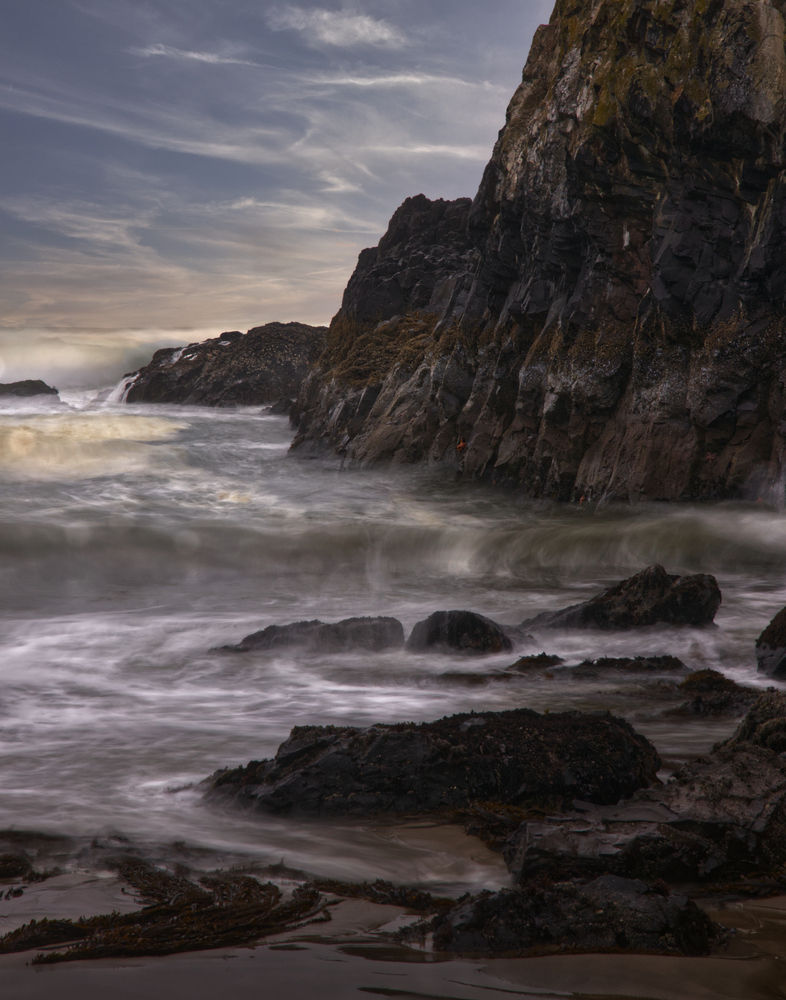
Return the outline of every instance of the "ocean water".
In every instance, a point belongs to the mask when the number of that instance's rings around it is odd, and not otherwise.
[[[71,391],[60,406],[25,400],[0,410],[0,828],[68,836],[74,858],[104,844],[124,844],[158,859],[176,848],[222,862],[250,858],[345,878],[383,877],[454,893],[505,884],[504,870],[484,857],[457,856],[436,842],[415,842],[392,827],[375,824],[305,823],[220,811],[203,804],[197,783],[217,769],[271,756],[293,726],[430,720],[454,712],[527,706],[538,710],[605,709],[624,715],[656,743],[667,769],[731,733],[734,721],[667,718],[661,714],[668,705],[643,678],[572,678],[572,666],[591,656],[672,653],[694,668],[713,667],[744,683],[767,686],[755,668],[754,638],[786,601],[786,517],[763,505],[577,507],[533,502],[508,492],[458,483],[442,468],[342,469],[338,459],[301,460],[287,456],[292,433],[286,420],[258,408],[230,410],[97,402],[95,391]],[[228,655],[210,651],[270,624],[317,618],[330,622],[357,615],[394,615],[409,628],[435,610],[467,608],[508,624],[573,603],[657,561],[671,572],[712,572],[718,579],[724,598],[714,629],[656,628],[621,634],[536,633],[537,648],[564,657],[565,667],[508,682],[468,683],[441,674],[475,674],[508,666],[517,654],[479,660],[394,653],[329,656],[287,652]]]

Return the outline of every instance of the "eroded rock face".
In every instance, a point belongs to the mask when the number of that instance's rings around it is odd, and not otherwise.
[[[781,481],[786,357],[784,326],[786,194],[783,167],[786,85],[783,5],[775,0],[557,0],[550,23],[539,28],[503,128],[468,216],[473,249],[459,247],[460,234],[430,222],[438,210],[424,207],[421,234],[401,224],[402,206],[377,251],[364,251],[331,330],[329,348],[307,381],[292,414],[298,430],[295,450],[322,442],[357,462],[447,460],[465,475],[510,481],[536,496],[687,499],[764,495]],[[437,282],[421,258],[442,261]],[[400,318],[385,327],[374,325],[392,311]],[[401,246],[398,260],[387,248]]]
[[[502,627],[484,616],[469,611],[441,611],[433,614],[427,619],[416,624],[407,642],[407,649],[412,652],[460,653],[468,655],[486,655],[509,651],[513,648],[512,642]]]
[[[127,386],[125,401],[129,403],[173,403],[215,406],[256,405],[275,402],[298,394],[309,365],[323,349],[327,329],[296,323],[270,323],[242,334],[238,331],[223,333],[218,337],[180,349],[168,348],[157,351],[148,365],[138,371],[124,376]]]
[[[699,574],[681,577],[667,573],[662,566],[655,565],[610,588],[588,601],[556,612],[545,612],[520,624],[520,629],[557,628],[587,628],[610,629],[649,626],[660,622],[675,625],[703,626],[711,624],[721,602],[721,591],[714,576]]]
[[[681,895],[664,895],[642,882],[605,874],[584,885],[559,883],[549,887],[484,893],[458,905],[432,922],[434,947],[436,951],[459,952],[519,952],[558,946],[561,951],[644,951],[689,955],[706,955],[722,935],[722,930],[709,919],[694,902]]]
[[[777,677],[786,676],[786,608],[783,608],[773,619],[760,635],[756,643],[756,653],[759,671]]]
[[[498,800],[513,805],[569,801],[576,797],[593,802],[610,803],[654,781],[660,762],[654,747],[625,721],[610,716],[567,713],[540,715],[525,708],[506,712],[460,715],[425,724],[377,725],[366,729],[327,727],[296,727],[272,761],[251,761],[246,767],[217,772],[210,780],[207,798],[273,813],[309,816],[363,816],[381,813],[410,813],[460,809],[473,800]]]
[[[274,650],[295,647],[315,652],[330,653],[361,651],[377,652],[389,649],[402,647],[404,643],[403,627],[398,620],[388,617],[363,617],[346,619],[337,623],[325,624],[318,620],[303,621],[286,625],[273,625],[244,637],[238,645],[222,647],[226,652],[240,652]]]

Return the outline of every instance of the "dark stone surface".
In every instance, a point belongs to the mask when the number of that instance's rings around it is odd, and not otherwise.
[[[513,664],[508,667],[506,670],[525,673],[534,670],[546,669],[565,663],[561,657],[543,652],[538,654],[524,656],[520,658]]]
[[[11,383],[0,384],[0,396],[29,397],[42,395],[55,396],[59,395],[58,390],[48,385],[41,380],[24,380]]]
[[[681,895],[664,894],[641,881],[621,878],[606,874],[584,885],[562,883],[551,886],[483,893],[436,917],[432,922],[434,950],[446,952],[499,952],[518,953],[533,950],[552,951],[556,946],[561,951],[629,951],[705,956],[722,937],[722,929],[708,918],[695,903]]]
[[[468,611],[440,611],[417,623],[414,627],[406,645],[410,652],[459,653],[470,655],[488,655],[512,650],[512,643],[503,628],[484,616]]]
[[[786,607],[777,614],[759,636],[756,643],[756,653],[759,671],[775,677],[786,677]]]
[[[713,575],[700,574],[682,577],[668,574],[662,566],[655,565],[610,588],[588,601],[556,612],[545,612],[521,623],[520,628],[588,628],[607,629],[641,627],[661,623],[680,625],[702,626],[711,624],[721,602],[721,592]]]
[[[171,403],[216,406],[255,405],[278,402],[282,397],[297,396],[310,363],[316,359],[324,346],[327,329],[296,323],[270,323],[243,333],[232,331],[182,349],[168,348],[157,351],[148,365],[138,371],[124,376],[129,386],[126,397],[127,403]]]
[[[608,715],[561,713],[540,715],[525,708],[510,711],[458,715],[430,723],[378,725],[366,729],[312,726],[295,728],[272,760],[252,761],[245,767],[217,772],[209,781],[207,799],[275,813],[308,816],[363,816],[384,813],[410,814],[460,809],[473,800],[497,800],[514,805],[568,802],[577,797],[591,802],[612,803],[655,780],[660,761],[654,747],[625,721]]]
[[[581,803],[578,811],[543,821],[526,821],[508,839],[503,853],[514,878],[523,885],[535,879],[589,879],[606,872],[626,877],[650,880],[662,879],[673,885],[719,887],[724,891],[765,896],[783,890],[783,866],[786,861],[786,757],[786,694],[765,693],[756,701],[732,739],[715,747],[711,754],[683,765],[665,785],[653,786],[606,810]]]
[[[678,685],[677,694],[686,695],[691,699],[675,709],[668,710],[665,714],[684,716],[743,716],[761,695],[761,690],[742,686],[715,670],[706,669],[692,674]]]
[[[358,462],[444,460],[463,475],[513,483],[531,495],[560,499],[707,499],[737,497],[780,499],[785,447],[783,368],[786,362],[784,133],[786,129],[786,63],[782,4],[713,0],[711,18],[701,4],[670,0],[620,0],[602,5],[557,0],[550,22],[536,32],[524,72],[468,216],[473,249],[453,255],[434,207],[401,206],[378,249],[363,251],[330,335],[331,347],[306,381],[293,414],[298,430],[295,449],[325,445]],[[370,368],[347,361],[377,354]],[[395,332],[377,320],[400,315]],[[432,257],[440,262],[440,280],[433,281]],[[428,312],[430,326],[415,322]]]
[[[360,651],[376,652],[404,646],[404,628],[397,619],[386,617],[359,617],[328,624],[317,620],[296,622],[286,625],[273,625],[244,637],[238,645],[222,647],[225,651],[238,652],[272,650],[297,647],[316,652],[329,653]]]
[[[600,670],[613,670],[636,673],[665,672],[687,669],[683,661],[673,655],[655,655],[657,656],[615,657],[601,657],[594,660],[584,660],[575,668],[576,672],[596,674]]]

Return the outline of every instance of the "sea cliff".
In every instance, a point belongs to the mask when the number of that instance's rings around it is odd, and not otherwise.
[[[535,497],[684,500],[780,494],[784,457],[784,324],[786,196],[783,161],[786,115],[786,65],[783,0],[558,0],[549,24],[539,29],[476,198],[447,202],[410,198],[398,209],[377,249],[362,251],[321,356],[309,373],[294,409],[294,455],[332,448],[354,463],[446,461],[464,476],[514,484]]]

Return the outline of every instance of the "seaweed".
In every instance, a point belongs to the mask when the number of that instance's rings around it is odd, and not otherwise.
[[[293,929],[305,923],[330,920],[325,898],[317,888],[309,885],[298,886],[288,899],[284,899],[280,889],[272,883],[262,883],[248,875],[219,872],[201,878],[198,884],[178,874],[171,873],[135,859],[122,862],[118,869],[120,876],[136,890],[145,907],[132,913],[103,915],[76,920],[51,920],[33,921],[0,938],[0,953],[16,952],[68,943],[66,950],[41,952],[32,960],[35,965],[94,958],[132,956],[151,956],[250,944],[267,935]]]
[[[442,897],[433,897],[430,893],[406,886],[398,886],[378,878],[372,883],[348,883],[326,878],[316,878],[310,884],[318,890],[347,898],[362,898],[378,904],[394,905],[421,912],[433,913],[449,909],[455,905],[454,899]]]

